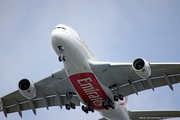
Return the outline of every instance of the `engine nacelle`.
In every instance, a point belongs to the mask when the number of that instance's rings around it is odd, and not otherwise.
[[[28,99],[32,99],[36,97],[36,88],[34,84],[32,84],[34,83],[27,79],[24,79],[20,80],[20,81],[18,85],[19,90],[22,95]]]
[[[136,74],[142,78],[146,78],[150,77],[151,73],[151,68],[147,61],[141,58],[138,58],[134,60],[132,66],[132,67]]]

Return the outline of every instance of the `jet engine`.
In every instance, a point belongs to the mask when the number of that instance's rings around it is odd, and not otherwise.
[[[150,77],[151,73],[151,68],[147,61],[141,58],[138,58],[134,60],[132,66],[132,67],[136,74],[142,78],[146,78]]]
[[[34,83],[27,79],[24,79],[20,80],[20,81],[18,85],[19,90],[22,95],[28,99],[32,99],[36,97],[36,88],[34,84]]]

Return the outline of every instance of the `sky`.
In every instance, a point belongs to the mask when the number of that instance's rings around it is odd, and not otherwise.
[[[58,58],[51,47],[50,36],[53,29],[57,24],[65,24],[76,30],[81,36],[98,59],[99,61],[118,62],[122,63],[131,62],[138,57],[142,57],[151,63],[156,62],[180,62],[179,50],[180,40],[180,1],[178,0],[135,0],[93,0],[89,1],[83,0],[40,0],[36,1],[12,0],[14,1],[0,0],[0,56],[0,96],[3,96],[18,89],[18,82],[23,78],[27,78],[32,81],[37,81],[49,75],[53,72],[63,67],[62,63],[58,63]],[[168,86],[157,88],[155,88],[155,92],[148,90],[140,92],[138,96],[136,94],[128,96],[128,108],[131,110],[180,110],[180,95],[180,84],[174,84],[174,91],[171,91]],[[47,108],[37,109],[37,115],[35,116],[31,110],[27,111],[23,111],[23,120],[47,120],[51,119],[56,120],[85,120],[94,120],[102,118],[98,112],[86,114],[82,112],[81,107],[77,107],[77,109],[68,111],[65,108],[61,109],[58,107],[50,107],[48,112]],[[1,111],[0,116],[0,120],[22,120],[18,113],[9,114],[7,119]]]

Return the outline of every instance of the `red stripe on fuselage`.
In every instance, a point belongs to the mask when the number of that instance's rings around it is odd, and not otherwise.
[[[127,103],[125,99],[121,104],[118,105],[126,105]]]
[[[84,102],[89,102],[94,109],[105,109],[102,107],[102,103],[103,101],[106,102],[106,100],[104,99],[108,97],[104,90],[103,90],[101,86],[96,78],[93,73],[78,73],[80,74],[71,75],[69,78],[74,87],[80,96],[82,98]]]

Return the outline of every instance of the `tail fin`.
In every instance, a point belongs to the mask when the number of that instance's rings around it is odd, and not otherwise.
[[[175,118],[180,118],[180,111],[129,111],[129,115],[132,120],[158,120],[162,119]]]

